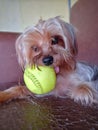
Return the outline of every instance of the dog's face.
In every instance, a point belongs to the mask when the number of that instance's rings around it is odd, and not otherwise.
[[[24,68],[28,65],[31,66],[34,64],[38,66],[39,65],[53,66],[57,72],[58,70],[59,72],[59,68],[65,66],[66,69],[73,69],[75,66],[75,60],[74,58],[77,53],[76,40],[75,42],[74,32],[72,26],[67,23],[66,23],[57,17],[49,19],[46,21],[44,21],[40,20],[38,24],[36,26],[28,28],[24,33],[20,35],[16,42],[16,49],[18,56],[18,60],[23,69]]]

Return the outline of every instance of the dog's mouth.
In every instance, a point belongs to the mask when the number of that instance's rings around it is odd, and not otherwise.
[[[47,66],[49,66],[53,65],[54,60],[53,56],[49,55],[47,56],[45,56],[42,60],[43,64]],[[60,70],[59,67],[60,66],[54,66],[55,73],[58,74]]]

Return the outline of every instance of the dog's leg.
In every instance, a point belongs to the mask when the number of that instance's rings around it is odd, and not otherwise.
[[[98,98],[97,100],[96,98],[98,94],[98,93],[95,89],[91,88],[88,84],[84,83],[83,84],[79,84],[78,86],[73,88],[72,90],[71,88],[71,92],[70,90],[68,95],[73,99],[75,100],[73,101],[80,102],[84,105],[91,105],[93,103],[97,103],[98,101],[97,102]]]
[[[16,87],[12,87],[6,90],[2,91],[0,91],[0,103],[6,102],[10,100],[20,98],[24,98],[29,95],[30,95],[30,93],[25,86],[14,86]]]

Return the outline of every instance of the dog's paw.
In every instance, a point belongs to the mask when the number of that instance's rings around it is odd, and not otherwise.
[[[96,102],[95,99],[96,91],[94,90],[86,84],[82,84],[78,86],[73,89],[70,93],[71,98],[74,99],[75,102],[80,102],[84,105],[90,105],[95,102]]]

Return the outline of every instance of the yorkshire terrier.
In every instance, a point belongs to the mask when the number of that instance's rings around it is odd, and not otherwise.
[[[45,21],[44,20],[40,20],[37,25],[31,27],[26,29],[19,37],[16,41],[16,50],[18,57],[18,59],[19,63],[23,70],[24,70],[26,66],[32,66],[33,64],[37,66],[41,65],[44,66],[51,66],[54,68],[57,78],[55,89],[51,92],[48,94],[54,95],[60,97],[69,97],[75,101],[80,102],[84,105],[90,105],[94,103],[98,103],[98,68],[97,66],[93,66],[83,63],[77,62],[76,60],[77,50],[77,46],[76,42],[75,33],[73,26],[65,22],[58,17],[54,17],[56,18],[51,18]],[[7,101],[17,98],[24,98],[28,96],[29,95],[35,95],[29,91],[25,86],[18,86],[17,84],[17,86],[9,88],[9,89],[2,91],[0,91],[0,101],[1,103]],[[38,95],[41,96],[43,95]]]

